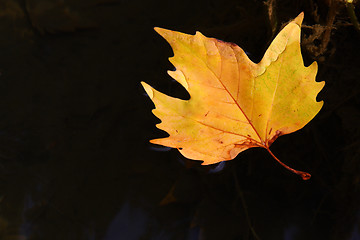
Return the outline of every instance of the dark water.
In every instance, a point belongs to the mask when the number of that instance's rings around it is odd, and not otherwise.
[[[294,168],[311,172],[313,177],[308,181],[303,181],[277,164],[267,152],[261,149],[247,150],[232,161],[213,166],[200,166],[200,163],[184,159],[177,151],[152,146],[147,140],[167,135],[154,127],[159,121],[150,113],[153,106],[140,85],[140,81],[145,81],[158,89],[174,96],[187,97],[186,93],[166,75],[166,70],[173,68],[166,58],[172,56],[170,47],[153,30],[154,25],[190,33],[200,30],[205,35],[236,43],[246,50],[255,62],[260,59],[272,37],[263,1],[152,1],[78,0],[74,1],[0,0],[0,240],[34,239],[139,240],[151,239],[162,240],[173,239],[200,240],[277,239],[290,240],[333,239],[360,240],[360,151],[359,138],[360,130],[359,91],[360,37],[352,26],[340,23],[349,22],[346,11],[340,5],[336,22],[340,24],[333,32],[325,57],[319,61],[318,81],[327,81],[318,99],[326,102],[318,116],[303,129],[293,134],[281,137],[272,145],[272,150],[278,157]],[[320,23],[325,25],[328,7],[323,1],[277,1],[278,26],[305,10],[305,25],[315,24],[312,7],[319,6]],[[306,64],[313,62],[311,52],[303,50]]]

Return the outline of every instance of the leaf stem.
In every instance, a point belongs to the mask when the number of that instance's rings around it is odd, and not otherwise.
[[[268,146],[264,148],[268,149],[267,150],[276,161],[284,167],[290,171],[302,177],[303,180],[307,180],[311,178],[311,174],[310,174],[306,172],[296,170],[288,166],[279,160],[271,151]]]

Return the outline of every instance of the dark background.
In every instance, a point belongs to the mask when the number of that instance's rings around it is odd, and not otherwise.
[[[360,110],[360,34],[353,25],[343,1],[317,0],[268,1],[252,0],[197,1],[193,0],[162,1],[88,0],[0,0],[0,239],[42,239],[133,240],[137,239],[222,240],[279,239],[290,240],[335,239],[360,240]],[[245,50],[253,61],[259,61],[273,38],[285,23],[298,15],[303,10],[305,15],[302,37],[302,49],[306,66],[316,59],[320,65],[317,81],[325,81],[326,85],[319,95],[317,100],[324,100],[324,106],[318,115],[300,131],[278,138],[271,148],[278,158],[296,169],[311,172],[312,178],[306,181],[280,167],[265,150],[256,148],[245,151],[231,161],[216,166],[200,166],[200,162],[184,159],[177,151],[150,145],[147,140],[167,135],[154,127],[159,121],[150,113],[153,106],[140,84],[141,80],[170,95],[187,98],[186,92],[166,74],[166,70],[173,69],[167,58],[173,56],[170,47],[152,28],[157,26],[192,34],[200,30],[204,35],[236,43]],[[359,19],[359,1],[355,1],[356,13]]]

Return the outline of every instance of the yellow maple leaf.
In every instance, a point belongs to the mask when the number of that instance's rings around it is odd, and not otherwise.
[[[283,28],[270,45],[261,61],[257,64],[252,62],[241,48],[235,44],[225,42],[212,38],[208,38],[198,32],[194,35],[190,35],[160,28],[154,29],[169,42],[175,55],[168,60],[176,67],[176,71],[168,71],[169,75],[179,82],[190,93],[190,99],[186,100],[170,97],[157,91],[147,84],[142,82],[143,87],[155,105],[153,112],[162,122],[156,126],[167,132],[169,137],[151,140],[151,143],[177,148],[185,157],[196,160],[202,160],[205,165],[233,159],[241,152],[252,147],[263,147],[283,166],[306,179],[310,179],[310,174],[292,169],[276,158],[269,148],[276,138],[282,135],[291,133],[304,127],[321,109],[323,102],[316,102],[316,96],[326,83],[315,81],[318,63],[314,62],[309,66],[305,68],[300,49],[300,38],[301,24],[304,16],[302,12],[298,17],[289,23]]]

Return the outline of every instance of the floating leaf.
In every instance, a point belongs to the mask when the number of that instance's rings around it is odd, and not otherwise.
[[[303,12],[298,17],[285,26],[272,42],[261,61],[257,64],[253,63],[239,46],[212,38],[208,38],[198,32],[194,35],[190,35],[160,28],[154,29],[169,42],[174,52],[174,56],[169,59],[177,70],[168,72],[170,76],[179,82],[190,94],[190,100],[184,100],[171,97],[157,91],[147,84],[142,82],[143,87],[156,106],[153,112],[162,122],[156,126],[171,135],[165,138],[151,140],[152,143],[177,148],[185,157],[196,160],[202,160],[204,165],[234,159],[240,152],[253,147],[263,147],[283,166],[306,179],[310,179],[310,174],[292,169],[276,158],[269,148],[272,143],[281,135],[288,134],[303,128],[321,109],[323,102],[316,102],[316,96],[324,86],[324,82],[316,82],[317,63],[313,62],[310,66],[305,67],[303,61],[300,48],[300,35]]]

